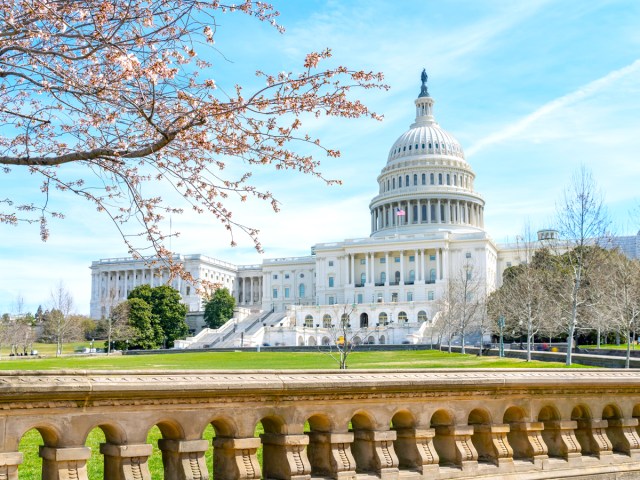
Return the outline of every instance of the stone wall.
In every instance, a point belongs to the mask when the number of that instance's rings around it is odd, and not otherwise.
[[[208,479],[204,453],[213,448],[216,480],[263,478],[305,480],[315,477],[342,479],[455,478],[525,479],[560,478],[592,478],[609,479],[640,478],[640,438],[637,431],[640,414],[640,375],[628,370],[538,370],[277,371],[79,372],[10,372],[0,375],[0,478],[15,480],[22,457],[17,448],[23,433],[36,427],[42,435],[43,479],[87,479],[86,461],[91,453],[84,443],[91,429],[100,427],[107,438],[101,449],[105,464],[105,479],[150,479],[147,460],[153,449],[146,441],[148,430],[157,424],[162,433],[161,448],[166,479]],[[202,439],[203,430],[211,423],[217,433],[212,445]],[[262,423],[266,433],[254,439],[256,423]],[[256,453],[261,446],[265,455],[260,465]]]

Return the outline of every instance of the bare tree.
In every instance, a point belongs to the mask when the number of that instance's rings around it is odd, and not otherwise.
[[[62,281],[51,291],[50,298],[50,306],[49,313],[45,321],[45,334],[56,343],[56,357],[62,353],[63,343],[77,339],[81,337],[81,326],[72,315],[74,307],[74,303],[72,295],[66,288]]]
[[[112,308],[106,322],[107,344],[107,354],[111,354],[111,346],[113,341],[124,341],[132,339],[135,335],[135,331],[129,324],[129,315],[130,311],[129,302],[125,301]]]
[[[567,327],[567,349],[566,364],[571,366],[574,336],[580,320],[579,311],[586,301],[584,278],[585,268],[589,263],[595,250],[587,247],[599,245],[605,237],[610,223],[604,204],[603,196],[599,191],[590,172],[583,166],[574,176],[570,185],[565,191],[563,200],[558,206],[558,224],[561,237],[564,241],[565,254],[569,268],[569,283],[565,289],[560,291],[561,296],[568,306]]]
[[[99,0],[35,0],[0,2],[0,75],[4,82],[0,94],[0,124],[5,127],[0,138],[0,174],[11,175],[12,169],[26,171],[43,181],[29,203],[16,204],[14,199],[0,199],[0,223],[36,222],[39,226],[42,240],[49,237],[48,219],[65,217],[63,211],[51,210],[50,191],[79,196],[105,214],[122,236],[131,254],[149,259],[158,256],[166,262],[173,276],[179,273],[192,280],[164,246],[167,235],[161,224],[167,213],[179,214],[186,208],[221,222],[232,236],[236,229],[247,234],[261,251],[257,230],[238,222],[229,209],[228,198],[266,200],[276,212],[280,205],[271,192],[251,182],[253,165],[271,166],[276,170],[292,170],[318,177],[330,184],[337,182],[323,178],[317,161],[302,144],[335,158],[341,152],[323,146],[319,140],[302,130],[302,121],[322,116],[351,118],[366,117],[381,118],[351,95],[357,89],[384,88],[382,74],[339,66],[319,68],[331,55],[330,50],[308,53],[297,72],[256,73],[262,84],[246,90],[239,83],[225,91],[214,79],[216,65],[210,60],[221,54],[213,44],[217,37],[218,15],[240,12],[283,29],[275,22],[278,14],[268,3],[247,0],[237,5],[198,0],[103,1]],[[240,169],[228,168],[228,163],[247,166]],[[73,162],[74,169],[58,168]],[[163,195],[168,190],[178,195]],[[158,182],[162,188],[150,188]]]
[[[607,319],[627,342],[626,354],[625,369],[630,367],[630,351],[640,314],[640,262],[628,258],[620,252],[614,251],[609,255],[608,272],[607,290],[603,302],[608,313]]]
[[[345,304],[334,306],[334,313],[335,319],[327,330],[330,339],[328,349],[323,349],[319,343],[318,347],[321,351],[329,356],[338,363],[340,369],[347,369],[347,361],[350,354],[357,346],[356,338],[361,334],[361,329],[352,327],[351,317],[355,309],[354,305]]]
[[[482,316],[482,312],[486,298],[486,286],[476,271],[472,261],[467,258],[461,268],[450,277],[447,283],[447,288],[445,293],[438,302],[443,320],[447,326],[443,326],[448,337],[449,351],[451,351],[451,341],[454,336],[460,336],[461,352],[466,353],[465,345],[468,334],[478,331],[478,323]]]

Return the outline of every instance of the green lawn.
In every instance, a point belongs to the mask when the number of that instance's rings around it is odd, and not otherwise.
[[[113,356],[98,355],[33,358],[20,357],[14,358],[3,357],[0,363],[0,370],[27,370],[80,369],[96,370],[103,369],[278,369],[337,369],[337,363],[326,354],[319,352],[217,352],[213,351],[193,353]],[[536,361],[528,362],[518,359],[491,357],[481,357],[435,351],[408,351],[352,352],[348,360],[348,368],[370,368],[374,369],[393,368],[550,368],[564,367],[562,363],[540,362]]]

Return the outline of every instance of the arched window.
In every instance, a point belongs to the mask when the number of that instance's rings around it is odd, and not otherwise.
[[[427,315],[425,311],[419,311],[417,316],[418,322],[426,322],[427,320]]]
[[[427,221],[427,205],[423,204],[421,207],[421,222],[423,222],[423,223]]]
[[[313,317],[310,315],[306,315],[305,317],[304,326],[307,327],[313,327]]]
[[[412,208],[413,212],[412,213],[412,223],[417,223],[418,221],[418,205],[413,205]]]
[[[381,272],[380,276],[381,282],[382,284],[386,283],[386,272]]]
[[[363,285],[366,283],[366,275],[364,272],[362,273],[361,274],[360,282],[362,286]]]
[[[387,180],[387,191],[390,190],[390,182],[391,181]]]
[[[457,175],[454,174],[453,177],[453,182],[454,186],[457,186]]]
[[[439,173],[438,176],[438,182],[441,186],[443,183],[443,177],[442,173]]]
[[[436,221],[436,206],[435,204],[431,204],[430,209],[431,209],[430,216],[431,223],[435,223]]]
[[[388,317],[387,313],[383,312],[381,312],[378,319],[380,325],[383,325],[388,322]]]
[[[396,182],[394,177],[392,180],[392,188],[395,189],[396,187]]]
[[[330,315],[329,314],[325,314],[323,317],[323,328],[331,328],[332,319]]]
[[[406,187],[410,186],[410,179],[409,175],[406,175],[405,178],[405,185]]]
[[[363,312],[360,316],[360,328],[368,328],[369,324],[369,321],[368,314]]]
[[[430,272],[430,281],[431,283],[435,283],[436,279],[436,269],[431,269]]]
[[[400,273],[401,272],[397,271],[395,273],[395,283],[398,284],[399,284],[400,280]]]
[[[304,284],[300,284],[299,287],[299,298],[304,298],[305,296],[305,286]]]
[[[413,183],[415,187],[418,183],[418,176],[419,175],[415,174],[413,176]]]
[[[409,275],[409,281],[413,283],[415,280],[415,272],[414,270],[410,270]]]
[[[402,177],[400,177],[402,176],[398,177],[398,188],[402,188]]]
[[[403,323],[408,321],[408,318],[406,312],[402,311],[398,314],[398,322],[403,322]]]
[[[431,173],[430,176],[430,183],[431,185],[435,184],[435,177],[434,173]]]
[[[426,185],[426,175],[424,172],[421,177],[422,183],[422,185]]]

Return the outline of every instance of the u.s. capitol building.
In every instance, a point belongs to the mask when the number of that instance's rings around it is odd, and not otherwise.
[[[363,331],[360,340],[371,343],[419,342],[438,315],[439,303],[454,279],[465,278],[475,284],[475,294],[486,294],[499,286],[502,271],[509,266],[526,260],[517,245],[497,245],[484,229],[484,199],[474,188],[475,175],[459,142],[436,122],[433,111],[434,100],[429,94],[424,73],[420,94],[415,101],[415,121],[393,144],[378,178],[378,193],[370,202],[371,232],[368,237],[314,245],[311,256],[267,259],[262,264],[240,266],[201,255],[177,256],[194,278],[218,283],[232,292],[239,306],[248,309],[235,320],[233,335],[214,337],[203,332],[195,343],[202,346],[238,345],[238,333],[242,333],[242,345],[260,342],[295,344],[314,344],[329,340],[325,332],[349,306],[350,322]],[[113,306],[126,299],[128,292],[137,285],[168,283],[167,273],[149,268],[143,261],[128,258],[98,260],[92,263],[91,317],[97,319],[107,315]],[[203,299],[191,285],[175,278],[172,284],[180,293],[190,312],[202,310]],[[639,257],[640,236],[616,238],[616,242],[630,257]],[[539,232],[540,238],[553,237],[554,231]]]

